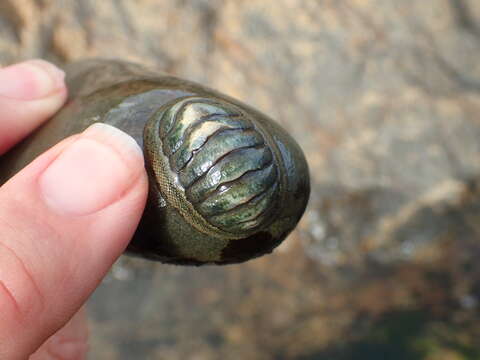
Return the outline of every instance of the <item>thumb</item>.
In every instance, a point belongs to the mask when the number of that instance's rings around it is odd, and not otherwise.
[[[142,213],[147,193],[147,178],[144,169],[142,152],[134,140],[116,128],[103,124],[95,124],[81,134],[65,140],[42,155],[0,188],[0,359],[25,359],[37,349],[44,341],[68,322],[86,300],[132,237]]]

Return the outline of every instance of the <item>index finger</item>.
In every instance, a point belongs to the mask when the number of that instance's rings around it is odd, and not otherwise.
[[[67,91],[64,81],[65,73],[52,64],[42,60],[30,60],[21,63],[5,67],[0,70],[0,155],[6,151],[26,136],[43,122],[54,114],[64,103],[67,97]]]

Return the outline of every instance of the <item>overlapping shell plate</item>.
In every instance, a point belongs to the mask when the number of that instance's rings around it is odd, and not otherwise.
[[[175,183],[183,189],[186,198],[197,212],[212,226],[225,232],[235,234],[249,233],[267,225],[271,222],[279,205],[278,200],[280,188],[279,168],[274,153],[259,126],[247,115],[234,105],[216,100],[195,97],[182,99],[163,112],[158,129],[163,154],[168,161],[171,172],[176,177]]]

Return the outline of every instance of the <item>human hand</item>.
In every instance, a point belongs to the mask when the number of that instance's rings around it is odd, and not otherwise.
[[[0,188],[0,360],[84,359],[87,349],[87,332],[84,314],[81,307],[122,252],[131,238],[141,216],[146,199],[147,181],[141,150],[131,137],[108,125],[94,125],[81,134],[66,139],[43,154]],[[67,91],[60,71],[47,62],[36,60],[0,69],[0,156],[58,110],[64,103]]]

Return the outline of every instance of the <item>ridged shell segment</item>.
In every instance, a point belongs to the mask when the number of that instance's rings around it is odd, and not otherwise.
[[[186,198],[208,223],[221,230],[236,234],[250,232],[271,222],[276,211],[279,188],[279,170],[273,154],[263,135],[250,118],[234,105],[204,98],[187,98],[178,102],[165,111],[160,121],[159,132],[162,144],[162,150],[179,185],[183,188]]]

